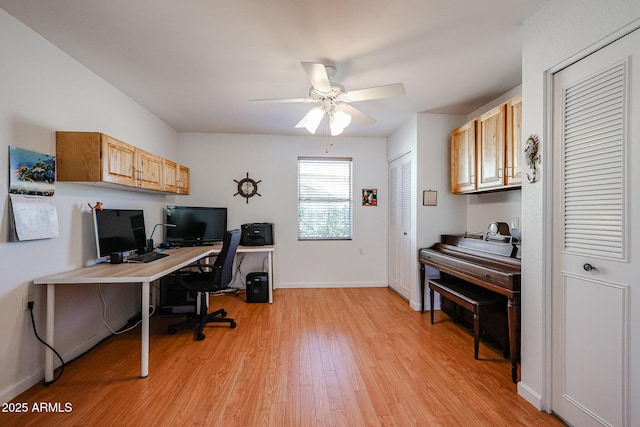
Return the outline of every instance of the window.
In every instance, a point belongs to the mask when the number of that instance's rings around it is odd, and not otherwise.
[[[298,240],[350,240],[352,236],[352,158],[332,158],[298,157]]]

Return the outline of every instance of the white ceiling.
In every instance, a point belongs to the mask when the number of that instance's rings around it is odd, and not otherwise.
[[[402,97],[359,102],[353,105],[378,120],[368,127],[353,123],[344,131],[343,136],[387,136],[416,112],[467,114],[521,83],[521,24],[548,0],[169,0],[0,0],[0,6],[179,131],[295,135],[307,135],[306,130],[293,128],[310,108],[311,104],[256,104],[249,101],[256,98],[294,98],[307,96],[310,84],[301,66],[301,61],[320,62],[336,66],[337,72],[333,80],[351,90],[398,82],[404,83],[407,94]]]

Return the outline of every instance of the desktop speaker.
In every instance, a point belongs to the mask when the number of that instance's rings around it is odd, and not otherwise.
[[[269,299],[268,285],[268,274],[263,272],[253,272],[246,275],[246,297],[247,303],[267,303]]]

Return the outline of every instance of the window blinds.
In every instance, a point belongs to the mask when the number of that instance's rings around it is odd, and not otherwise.
[[[298,240],[352,239],[352,158],[328,158],[298,157]]]

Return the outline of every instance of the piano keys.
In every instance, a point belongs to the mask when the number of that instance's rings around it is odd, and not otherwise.
[[[419,249],[419,255],[422,307],[424,312],[425,276],[425,265],[440,271],[441,279],[445,279],[450,276],[463,280],[469,284],[483,288],[506,297],[507,309],[508,337],[512,370],[512,380],[517,383],[517,366],[520,354],[520,295],[521,273],[521,245],[510,242],[491,241],[477,238],[454,235],[442,235],[440,242],[428,248]]]

